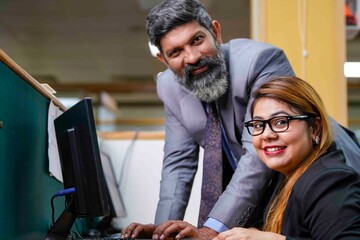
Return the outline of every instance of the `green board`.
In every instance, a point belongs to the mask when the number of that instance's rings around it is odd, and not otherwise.
[[[62,184],[53,178],[49,176],[48,170],[47,143],[47,116],[50,100],[36,90],[2,62],[0,62],[0,123],[0,167],[0,239],[41,239],[46,235],[48,228],[51,223],[51,215],[52,213],[50,201],[53,194],[62,188]],[[64,207],[64,200],[55,200],[55,218],[59,215]]]

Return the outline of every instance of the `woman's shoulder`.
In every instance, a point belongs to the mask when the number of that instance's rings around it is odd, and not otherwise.
[[[316,173],[338,171],[353,172],[351,173],[357,174],[357,173],[354,169],[347,165],[346,164],[345,156],[344,155],[342,150],[336,149],[335,145],[333,145],[327,153],[322,156],[312,164],[309,168],[305,173],[307,172],[311,173],[312,172]]]
[[[355,170],[345,164],[345,159],[341,151],[334,150],[329,152],[320,158],[308,168],[306,172],[300,177],[296,183],[290,196],[285,215],[286,217],[286,222],[290,227],[295,225],[299,229],[305,227],[304,231],[311,234],[312,239],[342,239],[346,238],[350,239],[359,239],[360,207],[359,199],[360,193],[360,176]],[[301,220],[301,224],[296,225]]]
[[[360,182],[360,175],[354,169],[349,166],[345,164],[345,159],[344,155],[341,150],[332,149],[328,153],[321,157],[311,165],[297,181],[294,187],[298,191],[302,192],[307,191],[311,188],[321,189],[321,188],[325,189],[334,185],[339,185],[343,182],[349,181]]]

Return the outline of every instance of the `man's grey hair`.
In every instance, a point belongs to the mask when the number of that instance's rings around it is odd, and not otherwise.
[[[165,0],[151,10],[147,17],[146,24],[146,28],[148,36],[150,43],[158,48],[162,54],[162,49],[160,43],[161,39],[170,31],[180,26],[194,21],[198,21],[200,25],[209,30],[212,35],[214,35],[212,28],[212,20],[210,16],[207,12],[204,7],[199,1],[195,0]]]

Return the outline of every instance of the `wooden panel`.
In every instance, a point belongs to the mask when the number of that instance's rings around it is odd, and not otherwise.
[[[98,136],[105,140],[127,140],[131,139],[144,140],[164,140],[165,138],[165,132],[161,131],[147,132],[123,131],[125,132],[98,132]]]

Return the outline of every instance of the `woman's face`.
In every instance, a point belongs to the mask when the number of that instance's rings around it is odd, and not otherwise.
[[[277,133],[271,130],[268,124],[265,125],[265,128],[263,133],[257,136],[253,136],[253,145],[255,146],[257,153],[260,158],[269,168],[280,172],[286,175],[290,173],[302,162],[312,149],[313,145],[314,134],[313,128],[309,126],[307,122],[303,120],[295,120],[297,119],[289,121],[289,128],[285,132]],[[301,114],[292,110],[286,105],[280,102],[270,98],[260,98],[256,103],[253,114],[253,120],[266,120],[273,117],[280,116],[297,116]]]

